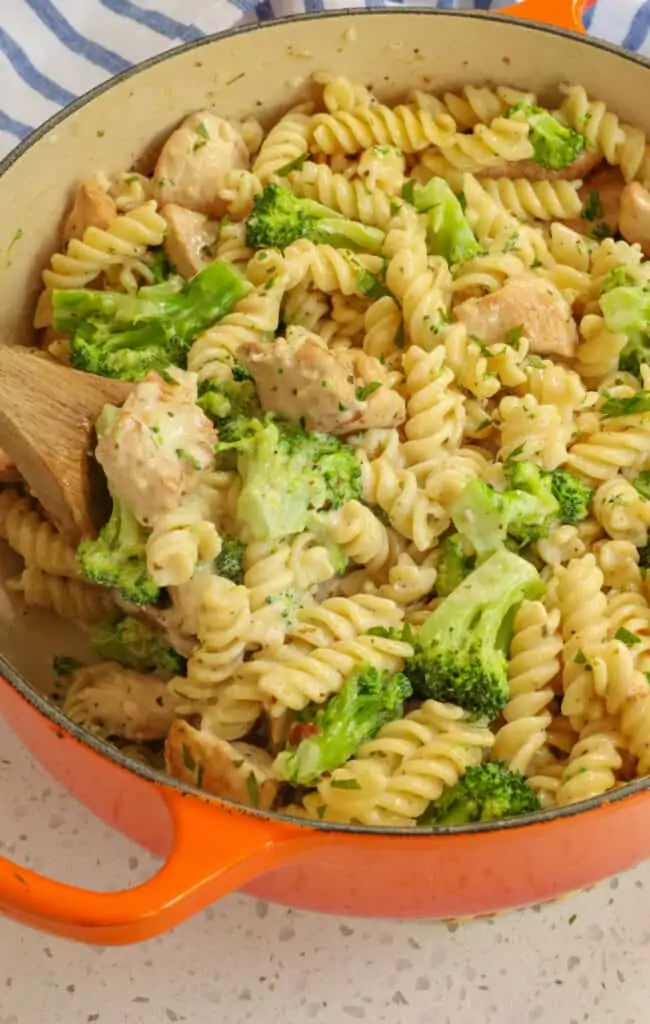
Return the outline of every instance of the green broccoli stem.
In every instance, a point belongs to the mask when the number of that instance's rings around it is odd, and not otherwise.
[[[161,294],[160,287],[156,297],[154,288],[142,289],[135,295],[87,289],[75,290],[54,290],[52,296],[54,329],[69,335],[89,320],[107,324],[112,329],[127,326],[134,330],[146,325],[158,324],[166,337],[175,336],[185,345],[199,332],[222,317],[241,299],[247,294],[251,286],[235,266],[225,261],[216,260],[204,268],[180,289],[168,294]]]
[[[471,628],[477,616],[477,609],[481,610],[482,637],[494,640],[509,609],[520,600],[527,587],[538,580],[537,570],[527,561],[506,549],[496,552],[465,578],[453,592],[425,621],[418,634],[419,643],[425,647],[440,633],[441,627],[449,632],[450,636],[464,637],[473,632]]]
[[[608,329],[617,333],[640,332],[646,335],[650,330],[650,291],[641,286],[626,285],[613,288],[600,297],[599,303]]]
[[[434,176],[423,186],[418,188],[413,181],[407,182],[403,189],[403,197],[422,213],[428,213],[427,248],[432,254],[441,255],[451,264],[471,259],[482,251],[466,216],[461,203],[445,180]]]
[[[317,219],[312,222],[307,229],[306,236],[311,240],[320,244],[327,244],[337,248],[343,248],[356,252],[365,252],[373,254],[377,254],[381,252],[386,235],[379,229],[352,221],[340,219]]]

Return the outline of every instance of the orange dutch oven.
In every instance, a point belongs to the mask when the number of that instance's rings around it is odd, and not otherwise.
[[[449,917],[483,915],[553,898],[632,866],[650,854],[650,779],[639,780],[586,803],[517,820],[465,827],[390,831],[299,822],[279,813],[260,813],[205,794],[124,758],[115,748],[75,727],[36,689],[46,678],[52,650],[61,648],[60,626],[31,629],[0,626],[0,712],[48,771],[99,816],[165,861],[158,874],[133,890],[101,894],[57,882],[0,857],[0,910],[19,921],[70,938],[105,944],[136,942],[165,931],[226,893],[240,889],[265,899],[311,910],[385,917]],[[650,130],[650,115],[640,100],[650,89],[650,69],[643,60],[601,43],[581,38],[580,2],[527,0],[523,4],[491,15],[423,10],[376,10],[303,17],[220,35],[153,59],[97,89],[46,124],[3,162],[0,181],[5,236],[0,264],[5,336],[29,341],[31,300],[38,287],[38,271],[55,247],[55,233],[73,185],[101,167],[109,173],[130,166],[192,110],[211,104],[225,117],[277,112],[291,103],[311,72],[324,69],[353,76],[389,98],[409,87],[446,88],[478,80],[522,86],[543,93],[569,77],[603,99],[624,119]]]

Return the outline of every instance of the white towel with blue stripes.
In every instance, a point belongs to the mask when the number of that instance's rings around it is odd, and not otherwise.
[[[354,6],[354,0],[0,0],[0,156],[5,154],[47,118],[80,95],[115,74],[144,59],[175,46],[240,24],[309,12]],[[650,54],[650,0],[599,0],[584,16],[588,33],[635,51]],[[429,6],[447,9],[496,9],[513,0],[429,0]],[[403,0],[362,0],[362,6],[407,6]]]

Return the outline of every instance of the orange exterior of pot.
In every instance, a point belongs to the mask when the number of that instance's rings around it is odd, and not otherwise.
[[[0,648],[11,663],[0,680],[0,713],[52,774],[103,819],[165,860],[158,875],[131,891],[98,894],[55,882],[0,857],[0,911],[28,924],[75,939],[107,944],[140,941],[166,930],[227,892],[242,888],[258,896],[306,909],[389,917],[462,917],[486,914],[553,898],[631,866],[650,854],[650,792],[644,779],[581,807],[465,830],[395,832],[333,827],[253,812],[201,794],[127,761],[111,747],[75,728],[25,681],[45,686],[52,649],[61,649],[62,625],[7,625],[0,614]],[[0,264],[4,336],[29,341],[29,295],[38,289],[38,271],[55,245],[56,230],[74,184],[100,167],[109,173],[131,166],[149,140],[160,140],[184,114],[207,103],[225,116],[241,117],[257,111],[259,96],[270,114],[295,101],[299,82],[317,69],[352,74],[390,99],[408,87],[445,88],[480,79],[545,91],[568,74],[650,134],[650,115],[637,102],[648,89],[650,74],[644,62],[570,36],[512,23],[502,17],[382,10],[293,20],[218,38],[155,60],[79,104],[6,163],[0,182],[5,258]],[[580,29],[580,3],[527,0],[514,10],[523,19],[555,19],[562,28]],[[0,561],[0,578],[9,571]]]
[[[443,918],[485,915],[550,899],[586,886],[641,861],[650,852],[650,792],[619,796],[586,811],[569,810],[564,816],[533,824],[470,833],[399,835],[335,830],[326,826],[302,826],[250,813],[161,782],[152,782],[107,758],[49,720],[11,686],[0,686],[0,711],[50,772],[108,823],[166,860],[159,874],[135,889],[114,893],[95,893],[52,881],[0,858],[0,910],[24,923],[69,938],[102,944],[140,942],[167,930],[229,892],[241,888],[258,897],[309,910],[366,916]]]

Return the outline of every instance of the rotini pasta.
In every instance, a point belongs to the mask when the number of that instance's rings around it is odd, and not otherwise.
[[[436,827],[471,780],[507,776],[532,811],[593,799],[650,772],[649,369],[635,302],[650,286],[650,240],[638,211],[649,205],[650,153],[646,136],[578,85],[563,86],[547,111],[570,137],[569,151],[549,162],[542,156],[537,95],[500,84],[466,84],[438,95],[413,88],[397,105],[343,74],[322,72],[303,83],[311,98],[276,118],[227,120],[207,111],[192,113],[164,144],[154,173],[99,174],[79,185],[43,281],[34,321],[42,329],[41,356],[80,366],[82,345],[118,344],[132,391],[122,410],[105,408],[97,424],[97,454],[115,509],[101,533],[73,551],[20,480],[0,490],[0,536],[25,563],[7,591],[99,634],[136,637],[123,662],[87,666],[73,673],[63,707],[70,718],[149,764],[164,767],[177,779],[241,802],[354,827]],[[221,275],[237,284],[240,298],[219,320],[195,314]],[[149,647],[161,661],[155,676],[126,667],[147,662]],[[495,596],[472,608],[477,585],[487,578]],[[485,660],[492,616],[499,627],[494,660]],[[313,761],[304,775],[287,772],[307,752]],[[497,811],[476,805],[471,820],[489,820]],[[60,289],[85,291],[84,299],[55,294]]]

